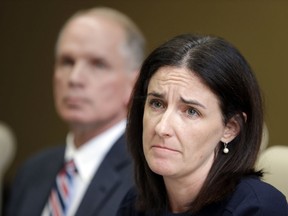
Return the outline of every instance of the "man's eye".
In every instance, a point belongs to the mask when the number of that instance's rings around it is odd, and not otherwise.
[[[58,64],[61,66],[73,66],[75,61],[71,58],[69,57],[63,57],[59,59]]]
[[[91,65],[93,65],[93,67],[104,69],[108,67],[108,66],[107,62],[102,59],[92,59],[90,62]]]

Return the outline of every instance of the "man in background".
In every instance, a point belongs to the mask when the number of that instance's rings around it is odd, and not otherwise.
[[[78,12],[69,19],[61,31],[56,46],[56,53],[54,77],[54,95],[56,109],[59,115],[69,126],[69,132],[66,139],[66,145],[45,151],[28,160],[19,171],[12,188],[7,210],[7,216],[45,216],[52,215],[111,216],[115,215],[122,198],[133,184],[133,178],[131,162],[126,149],[124,133],[126,124],[126,113],[127,105],[133,85],[144,56],[145,39],[136,25],[125,15],[115,9],[99,7]]]

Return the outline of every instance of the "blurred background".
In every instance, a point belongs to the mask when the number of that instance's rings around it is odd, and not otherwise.
[[[60,144],[64,142],[67,131],[66,125],[58,118],[54,109],[52,86],[52,79],[54,59],[54,47],[58,32],[66,20],[77,10],[94,6],[109,6],[124,12],[133,19],[141,28],[148,40],[148,52],[166,40],[177,34],[192,32],[214,34],[225,38],[234,44],[246,58],[255,72],[261,86],[265,100],[265,119],[269,134],[269,141],[268,146],[277,145],[288,145],[286,134],[288,118],[288,102],[287,98],[288,90],[287,80],[288,46],[288,1],[274,0],[147,0],[57,0],[42,1],[31,0],[0,0],[0,120],[8,124],[13,130],[17,138],[17,151],[13,161],[5,176],[5,184],[8,185],[15,174],[17,168],[30,156],[46,147]]]

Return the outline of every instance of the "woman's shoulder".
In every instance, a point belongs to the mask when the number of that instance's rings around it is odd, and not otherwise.
[[[284,195],[278,190],[269,184],[262,181],[256,177],[248,177],[242,179],[238,185],[229,202],[226,208],[227,211],[233,213],[233,215],[259,215],[268,216],[273,215],[282,216],[288,216],[288,210],[287,201]]]
[[[127,193],[124,197],[121,203],[120,208],[122,207],[123,208],[131,207],[135,206],[137,194],[135,187],[132,187]]]
[[[117,214],[117,216],[144,216],[144,214],[136,210],[136,205],[137,193],[135,188],[134,187],[130,189],[123,199],[119,207]]]
[[[277,189],[271,185],[267,183],[264,182],[257,177],[252,176],[254,177],[251,177],[243,178],[240,182],[237,188],[237,190],[239,194],[246,195],[244,194],[249,195],[248,194],[255,197],[256,198],[261,202],[270,201],[272,197],[278,200],[283,200],[287,203],[285,196]]]

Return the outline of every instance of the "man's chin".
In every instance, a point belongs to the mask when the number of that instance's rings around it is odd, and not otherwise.
[[[66,115],[62,116],[62,118],[67,124],[77,126],[77,125],[82,126],[80,125],[85,125],[89,124],[89,121],[91,124],[91,117],[90,119],[86,117],[86,118],[82,116],[78,115]]]

